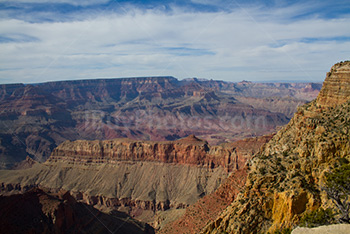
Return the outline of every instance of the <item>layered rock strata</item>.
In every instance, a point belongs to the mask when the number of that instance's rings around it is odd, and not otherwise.
[[[125,139],[119,139],[104,141],[67,141],[55,149],[47,162],[41,164],[36,163],[23,170],[0,170],[1,194],[9,194],[26,191],[34,187],[44,187],[54,192],[62,189],[69,191],[76,200],[99,207],[104,207],[125,212],[140,220],[145,220],[160,229],[169,219],[155,221],[161,211],[175,210],[179,211],[194,203],[202,197],[215,191],[226,179],[230,172],[242,169],[247,161],[260,145],[267,141],[270,137],[253,138],[232,143],[226,143],[219,146],[211,146],[206,142],[192,135],[176,141],[159,142],[143,141],[136,141]],[[222,198],[226,196],[216,195],[226,201],[233,197]]]
[[[329,107],[338,105],[347,102],[350,98],[350,61],[345,61],[347,62],[342,62],[335,64],[327,74],[327,75],[321,90],[317,98],[317,105],[323,107],[321,106]]]
[[[205,141],[199,139],[193,135],[179,140],[159,142],[153,141],[138,141],[127,139],[119,139],[99,141],[92,141],[78,140],[73,142],[67,141],[63,143],[54,149],[47,163],[59,162],[78,163],[106,163],[111,164],[119,162],[154,162],[193,165],[200,166],[212,169],[214,168],[221,167],[229,171],[243,167],[246,159],[238,156],[235,145],[229,144],[225,144],[218,146],[211,146]]]
[[[195,134],[213,144],[218,144],[255,136],[259,136],[275,132],[276,127],[286,124],[297,106],[315,96],[320,89],[319,84],[306,83],[260,84],[249,82],[233,83],[221,81],[190,79],[180,81],[172,77],[140,77],[136,78],[104,79],[48,82],[33,85],[17,84],[10,84],[0,85],[0,168],[9,169],[28,156],[38,161],[43,162],[48,159],[53,149],[66,140],[102,140],[118,138],[125,138],[162,141],[179,139],[190,134]]]

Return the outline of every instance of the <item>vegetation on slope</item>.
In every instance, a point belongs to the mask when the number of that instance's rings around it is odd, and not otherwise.
[[[350,102],[337,106],[325,109],[316,105],[316,100],[300,108],[289,124],[276,135],[250,163],[250,170],[246,187],[235,202],[214,222],[208,224],[203,233],[219,233],[223,232],[242,233],[254,233],[278,230],[295,226],[306,212],[324,206],[334,207],[321,188],[324,184],[324,174],[338,167],[343,158],[350,159],[350,143],[349,139],[350,127]]]

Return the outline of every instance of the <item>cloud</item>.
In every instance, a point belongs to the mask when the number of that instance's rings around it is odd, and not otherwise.
[[[19,82],[39,82],[53,80],[94,78],[101,77],[118,77],[164,75],[171,75],[179,78],[200,77],[232,81],[249,80],[261,81],[274,80],[306,80],[323,81],[326,72],[334,62],[349,59],[350,45],[350,32],[346,30],[350,22],[350,17],[335,18],[331,20],[317,17],[311,17],[294,19],[305,5],[292,6],[268,12],[258,7],[246,8],[238,8],[230,11],[208,12],[193,12],[180,7],[173,7],[171,11],[126,7],[124,12],[102,11],[77,12],[76,20],[33,22],[29,20],[6,18],[0,19],[0,83]]]
[[[66,4],[84,6],[92,5],[103,4],[109,2],[109,0],[55,0],[54,4],[62,4],[62,3]],[[50,1],[44,0],[12,0],[7,2],[16,3],[33,3],[46,4],[50,3]]]

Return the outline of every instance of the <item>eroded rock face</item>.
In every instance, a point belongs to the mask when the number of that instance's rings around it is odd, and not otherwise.
[[[335,106],[347,102],[350,98],[350,60],[345,62],[337,63],[331,68],[330,72],[328,72],[322,88],[317,98],[317,105],[329,107],[330,106]]]
[[[183,215],[174,221],[168,224],[164,227],[154,225],[154,227],[160,229],[159,233],[170,234],[175,234],[179,233],[188,234],[192,233],[193,234],[197,233],[210,221],[214,221],[218,214],[219,214],[233,202],[239,192],[243,189],[247,175],[247,167],[240,167],[239,169],[232,172],[229,176],[220,186],[215,192],[207,195],[200,199],[194,204],[188,207]],[[250,138],[230,143],[230,145],[235,146],[240,159],[244,163],[251,159],[254,154],[259,151],[260,147],[271,139],[272,135],[268,136],[264,136],[255,138]],[[163,217],[159,217],[160,220]]]
[[[105,163],[86,163],[53,162],[41,164],[35,164],[31,168],[23,170],[18,170],[0,171],[0,194],[12,194],[25,191],[33,187],[38,186],[51,189],[53,192],[63,189],[69,191],[76,200],[93,206],[104,207],[124,212],[131,215],[139,220],[143,220],[144,214],[149,212],[149,217],[148,221],[151,223],[156,212],[164,211],[174,209],[183,209],[192,204],[205,195],[213,192],[227,178],[228,174],[225,169],[220,167],[212,169],[198,166],[153,162],[148,162],[140,161],[136,162],[128,161],[129,162]]]
[[[38,161],[44,162],[50,155],[53,149],[66,140],[104,140],[118,138],[125,138],[162,141],[179,139],[194,133],[212,144],[218,144],[250,137],[265,135],[274,132],[276,127],[286,124],[297,106],[315,96],[319,90],[318,84],[258,84],[249,82],[237,83],[232,83],[221,81],[192,79],[180,81],[172,77],[141,77],[137,78],[105,79],[50,82],[33,85],[15,84],[0,85],[0,168],[12,168],[14,164],[23,160],[28,156]],[[244,97],[242,101],[236,100],[237,96]],[[277,110],[276,106],[284,106]]]
[[[238,156],[236,148],[234,144],[225,144],[218,146],[211,146],[205,141],[199,139],[193,135],[187,137],[176,141],[166,141],[162,142],[152,141],[138,141],[127,139],[119,139],[100,141],[88,141],[80,140],[72,142],[66,141],[54,149],[47,163],[58,162],[83,163],[101,163],[132,162],[153,162],[168,163],[203,166],[211,169],[221,167],[229,171],[243,167],[246,159]]]
[[[206,226],[201,233],[251,233],[270,232],[294,227],[305,212],[316,209],[321,206],[326,207],[332,205],[322,191],[324,173],[331,170],[339,165],[343,158],[350,159],[350,142],[349,138],[350,124],[350,103],[348,94],[350,90],[349,61],[335,65],[327,76],[324,87],[316,100],[299,108],[290,122],[272,138],[252,160],[249,165],[249,172],[245,188],[236,199],[217,219]]]
[[[231,143],[226,143],[219,146],[211,146],[206,142],[192,135],[176,141],[161,142],[139,141],[124,139],[119,139],[108,141],[68,141],[56,148],[48,161],[42,164],[37,163],[24,170],[8,171],[0,171],[0,193],[9,194],[26,191],[31,188],[38,186],[48,188],[55,192],[61,189],[68,191],[76,200],[91,205],[119,210],[127,213],[138,219],[143,220],[144,214],[150,212],[148,222],[158,228],[162,227],[167,220],[156,221],[152,218],[156,212],[183,209],[194,203],[205,195],[213,193],[226,179],[229,175],[229,171],[241,171],[245,164],[263,143],[267,142],[271,137],[252,138]],[[236,193],[230,190],[231,184],[229,183],[220,190],[213,198],[206,198],[206,207],[217,204],[215,211],[217,213],[231,202]],[[245,180],[245,173],[244,168],[241,177],[241,181]],[[203,224],[199,223],[194,230],[198,231]],[[236,177],[232,176],[229,181],[235,181]],[[207,215],[214,217],[211,213]]]

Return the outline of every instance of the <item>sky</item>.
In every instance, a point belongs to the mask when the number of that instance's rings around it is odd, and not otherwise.
[[[0,0],[0,84],[11,83],[34,83],[59,80],[153,76],[173,76],[180,79],[193,77],[236,82],[244,80],[259,82],[277,81],[282,82],[322,82],[332,65],[341,61],[350,60],[350,0],[325,1],[307,0],[300,1],[270,0],[167,0],[163,1],[151,0],[146,1],[106,0],[16,0],[6,1]]]

